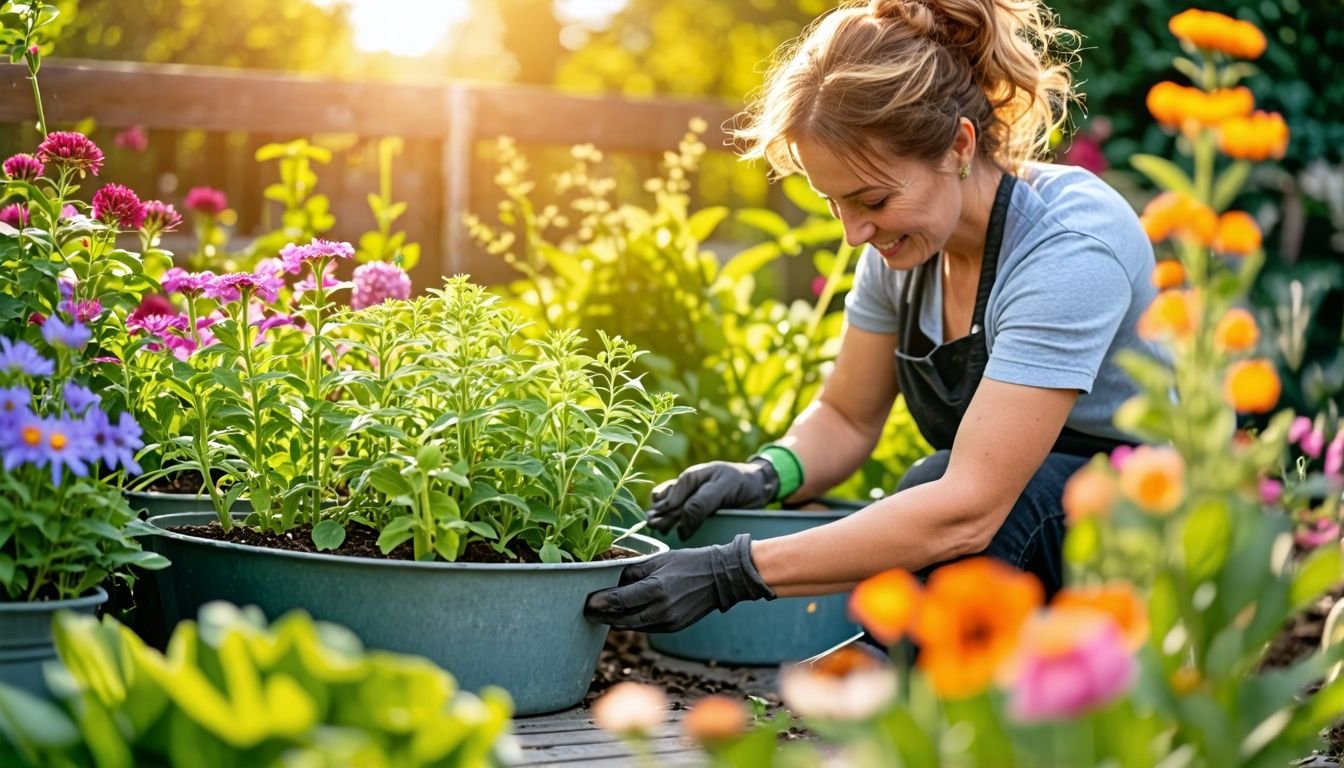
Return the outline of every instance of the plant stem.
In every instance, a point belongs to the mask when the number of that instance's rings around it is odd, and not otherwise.
[[[247,378],[247,388],[252,414],[252,446],[253,456],[249,482],[255,484],[264,484],[267,476],[264,468],[267,461],[263,448],[262,431],[263,414],[259,402],[260,397],[256,384],[256,368],[252,350],[252,329],[248,318],[252,289],[244,286],[240,291],[236,321],[240,333],[241,345],[240,350],[244,365],[244,373]],[[263,519],[262,529],[270,529],[271,518],[268,512]],[[249,489],[251,496],[256,496],[256,485]],[[269,499],[271,494],[267,493],[265,497]]]
[[[320,413],[324,400],[321,390],[322,343],[323,319],[322,312],[325,302],[324,278],[327,259],[323,257],[310,262],[315,284],[314,293],[316,297],[313,307],[313,348],[309,367],[310,423],[312,475],[314,484],[310,514],[310,525],[316,525],[319,519],[322,493],[324,488],[323,477],[323,459],[320,429]]]

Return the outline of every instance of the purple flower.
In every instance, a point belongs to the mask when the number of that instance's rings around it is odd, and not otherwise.
[[[278,313],[263,317],[252,324],[258,326],[259,334],[263,334],[272,329],[277,327],[290,326],[295,325],[295,321],[292,316]]]
[[[0,387],[0,430],[11,434],[20,418],[31,413],[30,406],[32,399],[32,393],[23,386]]]
[[[216,275],[204,283],[204,296],[223,303],[237,301],[240,297],[240,285],[238,281],[231,279],[240,276],[235,274]]]
[[[160,295],[154,294],[148,294],[143,297],[139,305],[126,318],[128,325],[133,321],[149,315],[175,315],[179,314],[172,302]]]
[[[143,446],[141,427],[129,413],[121,413],[117,424],[113,425],[106,414],[98,408],[88,411],[85,421],[85,426],[91,446],[90,454],[91,458],[102,461],[109,470],[113,470],[120,464],[130,475],[138,474],[142,471],[135,459],[135,450]]]
[[[145,231],[154,234],[175,231],[182,221],[182,217],[171,204],[156,200],[152,200],[144,202],[145,218],[142,227]]]
[[[1259,484],[1259,495],[1261,502],[1267,506],[1272,506],[1276,505],[1281,501],[1283,494],[1283,485],[1280,481],[1269,478],[1262,478]]]
[[[0,337],[0,370],[12,375],[21,373],[30,376],[51,376],[55,368],[52,361],[43,358],[34,347],[23,341],[12,342],[9,338]]]
[[[184,207],[193,212],[212,217],[216,217],[223,213],[228,207],[228,201],[224,192],[208,186],[201,186],[190,189],[184,199]]]
[[[1344,431],[1340,431],[1330,443],[1325,452],[1324,473],[1328,476],[1337,478],[1344,467]]]
[[[214,272],[205,271],[196,273],[189,273],[175,266],[164,273],[161,283],[165,291],[181,294],[185,296],[200,296],[215,278]]]
[[[53,484],[59,486],[64,470],[68,469],[76,476],[82,477],[88,474],[87,460],[91,445],[87,431],[82,422],[63,417],[57,417],[44,419],[30,414],[19,418],[16,432],[5,436],[4,457],[4,470],[11,471],[23,464],[49,467]]]
[[[145,151],[148,147],[148,138],[143,127],[139,125],[133,125],[114,136],[114,146],[139,153]]]
[[[278,296],[279,292],[285,288],[285,278],[286,270],[283,262],[280,258],[271,257],[259,261],[253,273],[259,278],[259,292],[265,291],[265,295]],[[276,299],[272,298],[267,301],[273,301]]]
[[[125,230],[134,230],[140,228],[146,217],[146,208],[132,189],[119,184],[108,184],[94,194],[92,202],[92,217],[109,225],[116,225]]]
[[[98,405],[101,401],[99,396],[86,387],[75,382],[71,381],[66,383],[63,392],[63,399],[67,407],[76,415],[81,414],[91,406]]]
[[[1303,437],[1299,446],[1303,453],[1311,458],[1319,458],[1324,447],[1324,432],[1320,429],[1314,429]]]
[[[15,203],[10,205],[0,208],[0,222],[8,225],[17,229],[21,229],[27,225],[30,218],[28,209],[25,204]]]
[[[1335,521],[1322,517],[1307,522],[1305,526],[1294,533],[1294,540],[1300,548],[1308,550],[1315,549],[1325,544],[1340,540],[1340,527]]]
[[[20,153],[12,156],[4,161],[3,170],[10,179],[17,180],[32,181],[42,176],[45,170],[43,163],[33,155],[25,153]]]
[[[83,324],[76,320],[68,324],[58,317],[52,316],[42,325],[42,335],[51,346],[59,346],[71,349],[81,349],[88,343],[92,336],[91,331]]]
[[[1312,429],[1312,420],[1305,416],[1299,416],[1294,419],[1289,428],[1287,435],[1287,439],[1290,444],[1295,444],[1301,441]]]
[[[323,279],[322,286],[324,289],[341,287],[342,283],[335,278],[334,273],[337,265],[333,262],[327,262],[323,269]],[[293,297],[296,301],[306,292],[317,289],[316,283],[310,274],[295,284],[293,291]]]
[[[59,131],[49,133],[45,140],[38,146],[37,157],[44,163],[55,166],[63,170],[78,171],[81,175],[86,172],[96,176],[101,168],[104,160],[103,152],[83,133]]]
[[[73,205],[67,203],[62,206],[61,217],[69,220],[73,220],[77,218],[84,218],[77,208]]]
[[[300,273],[303,264],[320,259],[329,259],[336,260],[353,258],[355,251],[354,247],[348,242],[338,242],[319,239],[315,239],[310,243],[302,246],[291,243],[282,248],[280,256],[285,266],[285,270],[290,273]]]
[[[412,287],[409,275],[397,265],[381,262],[370,262],[355,269],[353,276],[353,289],[351,305],[355,310],[380,304],[390,299],[408,299]]]
[[[122,361],[118,358],[114,356],[98,356],[90,359],[89,362],[95,364],[100,364],[121,365]]]
[[[173,330],[182,331],[186,329],[188,321],[186,317],[181,315],[148,314],[135,317],[127,317],[126,328],[133,333],[144,333],[148,335],[163,337]]]

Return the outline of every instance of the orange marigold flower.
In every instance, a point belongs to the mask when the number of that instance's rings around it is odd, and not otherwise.
[[[1146,100],[1147,107],[1157,121],[1165,127],[1175,129],[1198,129],[1202,127],[1215,127],[1230,119],[1244,117],[1251,114],[1255,105],[1254,95],[1249,88],[1243,87],[1220,89],[1210,92],[1164,80],[1151,88]]]
[[[982,692],[994,678],[999,667],[1016,647],[1022,627],[1043,602],[1043,588],[1034,577],[992,558],[975,557],[937,568],[929,578],[913,633],[921,648],[918,664],[927,675],[936,693],[950,699],[970,697]]]
[[[1253,161],[1261,161],[1271,158],[1280,159],[1285,155],[1289,137],[1289,129],[1280,114],[1257,111],[1250,115],[1231,119],[1219,125],[1219,149],[1231,158]]]
[[[1224,384],[1224,398],[1240,413],[1265,413],[1270,411],[1277,403],[1281,393],[1281,383],[1274,366],[1270,361],[1263,359],[1253,359],[1236,362],[1229,368]]]
[[[1258,326],[1253,316],[1248,310],[1239,307],[1229,310],[1219,322],[1215,330],[1215,343],[1220,350],[1233,353],[1247,351],[1255,346],[1259,338]]]
[[[1219,217],[1217,233],[1211,246],[1218,252],[1231,255],[1244,256],[1259,250],[1261,243],[1261,231],[1252,216],[1244,211],[1229,211]]]
[[[1152,276],[1152,282],[1160,291],[1178,287],[1184,284],[1186,278],[1185,271],[1180,261],[1172,259],[1156,262]]]
[[[1071,524],[1083,519],[1108,517],[1118,494],[1118,488],[1114,477],[1109,471],[1090,463],[1073,474],[1066,483],[1063,491],[1062,502],[1067,521]]]
[[[801,717],[840,721],[854,721],[869,718],[888,705],[897,692],[897,675],[888,658],[871,646],[861,643],[851,643],[835,650],[812,662],[787,665],[780,670],[779,693],[791,712]]]
[[[744,733],[749,725],[748,713],[740,700],[717,694],[700,699],[682,721],[683,732],[699,744],[716,743],[730,740]]]
[[[1145,603],[1136,592],[1132,585],[1126,582],[1114,582],[1104,585],[1072,588],[1064,587],[1052,601],[1052,607],[1095,610],[1106,615],[1113,620],[1120,629],[1130,650],[1135,652],[1147,642],[1149,626]]]
[[[894,569],[883,572],[861,582],[853,591],[849,600],[849,614],[883,644],[891,645],[901,638],[911,627],[919,601],[919,583],[911,573],[898,569]]]
[[[1171,514],[1185,498],[1184,476],[1185,468],[1182,456],[1171,447],[1138,446],[1122,466],[1119,480],[1121,493],[1146,512],[1161,515]]]
[[[1189,290],[1173,290],[1160,292],[1140,317],[1137,329],[1141,337],[1150,340],[1184,340],[1189,338],[1198,326],[1200,309],[1196,294]]]
[[[1210,51],[1217,51],[1233,57],[1249,59],[1258,58],[1266,49],[1266,37],[1254,24],[1218,13],[1193,9],[1189,9],[1173,17],[1169,22],[1169,29],[1176,37],[1196,47]]]
[[[1210,207],[1188,195],[1172,192],[1167,192],[1157,196],[1146,205],[1140,217],[1140,221],[1151,242],[1158,243],[1173,235],[1203,245],[1210,245],[1217,233],[1218,217]]]

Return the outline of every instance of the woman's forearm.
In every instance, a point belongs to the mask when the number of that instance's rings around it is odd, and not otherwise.
[[[815,401],[800,414],[787,433],[778,443],[794,451],[802,463],[804,470],[804,483],[787,501],[804,501],[819,496],[846,479],[871,455],[881,434],[882,424],[870,425],[856,425],[825,401],[820,399]]]

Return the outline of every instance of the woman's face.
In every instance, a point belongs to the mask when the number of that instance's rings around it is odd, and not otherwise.
[[[946,247],[957,226],[961,211],[962,195],[954,153],[950,151],[942,167],[925,162],[891,158],[878,164],[884,171],[879,178],[812,141],[804,140],[793,144],[796,156],[813,188],[827,200],[832,212],[842,222],[846,240],[852,247],[870,243],[882,257],[888,268],[906,270],[918,266]]]

